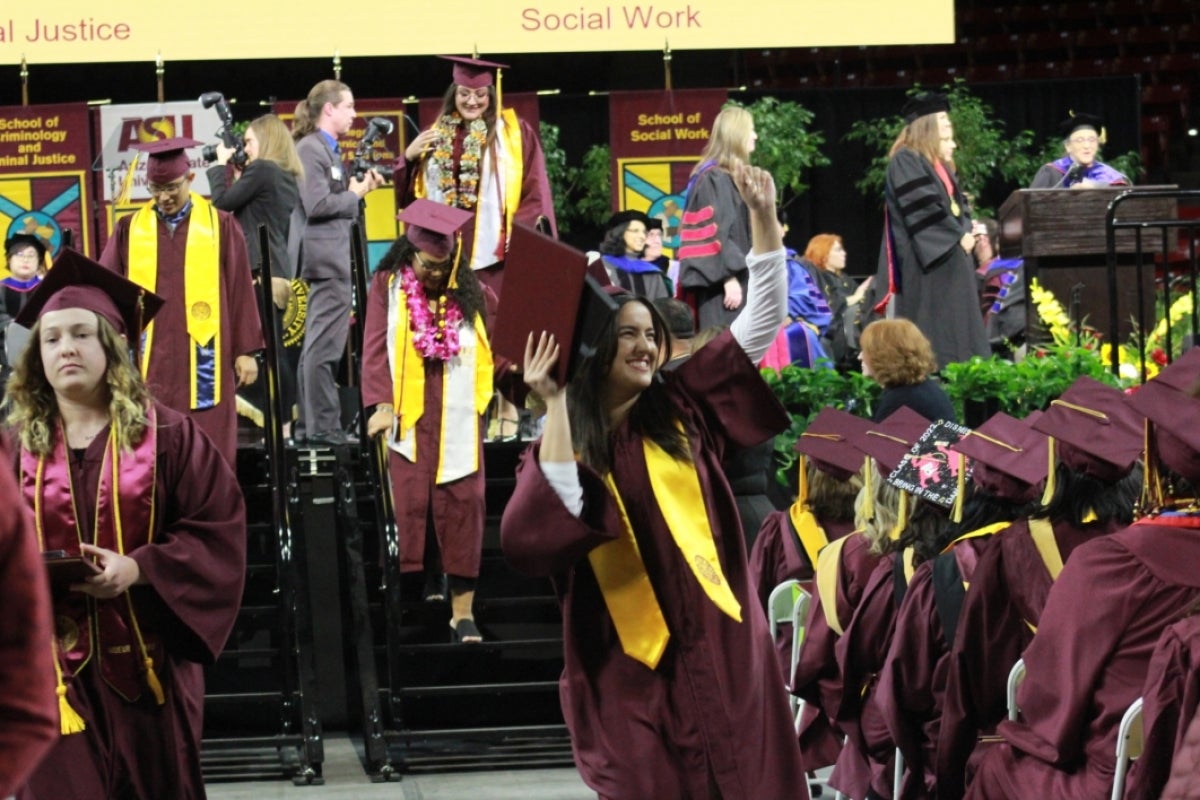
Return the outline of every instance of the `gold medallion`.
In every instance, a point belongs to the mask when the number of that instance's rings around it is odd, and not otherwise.
[[[717,586],[722,585],[722,579],[709,561],[699,555],[693,556],[693,562],[696,572],[709,582]]]
[[[190,314],[193,319],[200,320],[206,320],[210,318],[212,314],[212,310],[209,304],[203,301],[196,301],[191,307]]]

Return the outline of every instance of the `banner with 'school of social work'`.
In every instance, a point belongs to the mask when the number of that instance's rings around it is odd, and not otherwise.
[[[692,171],[709,139],[713,121],[728,97],[725,89],[699,89],[695,90],[618,92],[610,94],[610,142],[613,166],[614,207],[618,210],[633,209],[663,220],[663,249],[671,256],[679,243],[679,228],[686,200],[685,191]]]
[[[88,109],[85,102],[69,104],[0,108],[0,240],[21,232],[41,237],[53,257],[62,248],[64,230],[71,230],[75,248],[88,255],[94,255],[93,233],[91,229],[92,157],[88,133]]]

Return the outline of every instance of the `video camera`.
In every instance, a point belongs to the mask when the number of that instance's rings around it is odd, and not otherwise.
[[[390,166],[380,164],[374,160],[373,145],[383,137],[391,133],[394,129],[393,123],[385,117],[372,117],[368,122],[364,133],[355,150],[352,166],[352,173],[357,180],[363,180],[367,172],[373,169],[388,182],[392,182],[394,169]]]
[[[233,129],[234,123],[232,112],[222,93],[215,91],[202,94],[199,99],[202,105],[206,109],[214,107],[222,124],[218,132],[223,144],[234,151],[230,160],[235,166],[242,167],[247,163],[247,156],[242,138],[234,133]],[[202,155],[206,163],[212,163],[218,160],[217,146],[212,144],[203,146]]]

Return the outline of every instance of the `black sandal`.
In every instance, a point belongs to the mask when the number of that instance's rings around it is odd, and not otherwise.
[[[482,642],[483,638],[481,633],[471,618],[462,618],[456,623],[450,624],[455,642],[467,644],[477,644]]]

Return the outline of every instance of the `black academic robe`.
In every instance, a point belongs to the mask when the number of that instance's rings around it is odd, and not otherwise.
[[[971,232],[972,226],[966,198],[951,175],[954,191],[948,195],[932,163],[917,152],[903,147],[889,162],[885,179],[886,222],[874,290],[877,299],[890,289],[894,294],[892,316],[906,318],[914,322],[931,343],[939,366],[990,354],[990,348],[978,307],[978,294],[973,257],[959,245],[963,235]]]
[[[697,331],[716,325],[730,325],[741,309],[724,308],[724,281],[736,276],[745,291],[748,278],[745,259],[751,247],[749,213],[729,173],[714,166],[697,175],[687,193],[683,222],[683,243],[677,252],[680,260],[679,281],[683,296],[690,297],[697,310]]]

